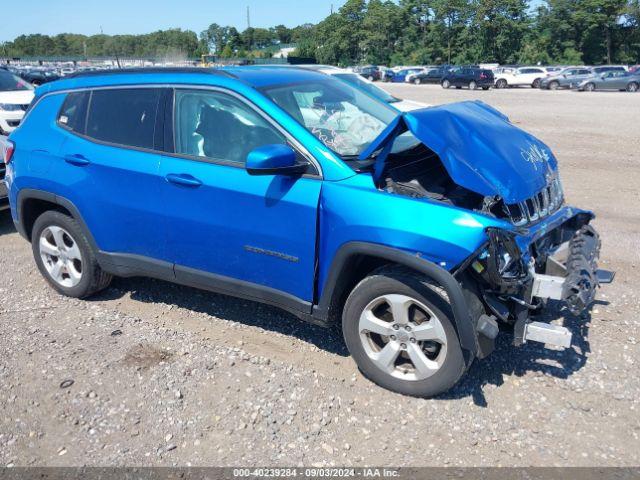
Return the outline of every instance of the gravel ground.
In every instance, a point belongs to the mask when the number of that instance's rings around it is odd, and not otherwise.
[[[0,214],[0,464],[28,466],[187,465],[238,465],[549,466],[638,465],[640,461],[638,306],[640,203],[639,136],[640,94],[545,92],[534,90],[471,92],[428,86],[394,85],[386,87],[396,95],[435,104],[474,98],[481,98],[548,143],[558,156],[569,201],[597,211],[597,226],[603,235],[603,267],[618,270],[616,283],[602,289],[591,312],[578,319],[555,310],[551,315],[572,328],[575,347],[566,351],[547,350],[533,343],[517,350],[501,335],[497,351],[488,359],[476,362],[460,385],[442,398],[428,400],[408,398],[382,390],[360,376],[338,333],[305,324],[273,308],[149,279],[116,279],[108,290],[86,302],[61,297],[48,288],[34,266],[29,245],[16,234],[7,211]]]

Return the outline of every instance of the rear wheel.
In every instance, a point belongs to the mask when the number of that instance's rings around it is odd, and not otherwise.
[[[508,84],[506,80],[504,79],[500,79],[495,83],[496,88],[501,89],[507,88]]]
[[[422,397],[434,396],[451,388],[460,378],[465,370],[465,363],[457,335],[453,325],[453,318],[449,304],[424,278],[410,271],[394,267],[384,267],[360,282],[351,293],[345,305],[342,322],[344,339],[350,352],[363,374],[378,385],[399,393]]]
[[[559,82],[555,81],[551,81],[549,84],[549,89],[552,90],[557,90],[559,87]]]
[[[535,79],[532,84],[531,87],[536,89],[540,87],[540,81],[542,81],[538,78],[539,79]]]
[[[420,78],[415,78],[413,82],[416,85],[420,85],[422,82]]]
[[[91,295],[107,287],[112,279],[111,275],[104,272],[98,264],[92,247],[79,224],[73,218],[56,211],[48,211],[39,216],[34,224],[31,237],[33,254],[37,265],[41,273],[52,287],[60,293],[70,297],[83,298]]]
[[[477,83],[473,80],[469,82],[468,88],[471,90],[475,90],[477,87]]]
[[[637,92],[639,88],[639,84],[635,82],[631,82],[627,85],[626,90],[629,92]]]
[[[368,80],[372,82],[375,80],[373,76],[368,76]]]
[[[590,82],[591,83],[587,83],[584,87],[584,90],[589,92],[593,92],[596,89],[595,84]]]
[[[450,88],[451,84],[449,80],[447,79],[446,79],[442,81],[442,84],[441,84],[444,89],[446,89]]]

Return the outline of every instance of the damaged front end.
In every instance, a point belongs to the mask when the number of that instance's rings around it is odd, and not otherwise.
[[[578,316],[593,302],[598,285],[613,281],[614,273],[598,269],[597,263],[600,250],[600,238],[590,223],[594,216],[591,212],[564,206],[564,196],[555,158],[547,146],[533,136],[511,124],[505,116],[481,102],[463,102],[401,114],[360,157],[361,161],[375,157],[373,178],[379,189],[392,193],[438,202],[498,220],[498,226],[487,227],[485,243],[452,271],[465,291],[478,336],[479,357],[486,356],[492,351],[500,324],[513,328],[515,345],[535,341],[567,348],[571,343],[571,333],[564,327],[533,320],[551,300],[563,302],[569,312]],[[400,152],[394,150],[395,139],[407,132],[419,140],[420,146]]]
[[[531,320],[552,300],[562,302],[572,315],[579,315],[588,308],[595,298],[596,290],[599,285],[612,282],[615,273],[598,269],[597,263],[600,250],[600,238],[590,223],[594,216],[589,212],[565,207],[546,220],[526,228],[509,231],[488,228],[487,233],[489,239],[484,249],[459,270],[460,276],[464,273],[475,280],[490,317],[513,327],[515,345],[519,345],[531,340],[566,348],[571,345],[571,332],[564,327]]]

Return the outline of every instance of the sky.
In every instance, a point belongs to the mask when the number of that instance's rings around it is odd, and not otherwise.
[[[333,4],[336,11],[346,0],[31,0],[27,1],[11,0],[0,0],[2,16],[5,20],[0,29],[0,41],[9,41],[22,34],[41,33],[51,35],[66,33],[96,34],[102,31],[106,34],[136,34],[171,28],[191,29],[198,34],[212,23],[234,26],[243,31],[247,25],[246,8],[250,9],[251,27],[269,27],[281,24],[291,27],[310,22],[316,23],[328,15]]]

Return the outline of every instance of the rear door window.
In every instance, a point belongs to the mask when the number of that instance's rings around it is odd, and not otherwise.
[[[96,90],[92,92],[87,122],[86,135],[98,140],[115,144],[149,149],[153,149],[156,118],[160,97],[161,89],[151,88],[131,88],[127,89],[116,89]]]
[[[68,94],[59,113],[58,119],[58,123],[62,126],[72,131],[80,134],[84,134],[86,125],[87,111],[90,95],[89,91],[85,91],[81,92],[73,92]]]

